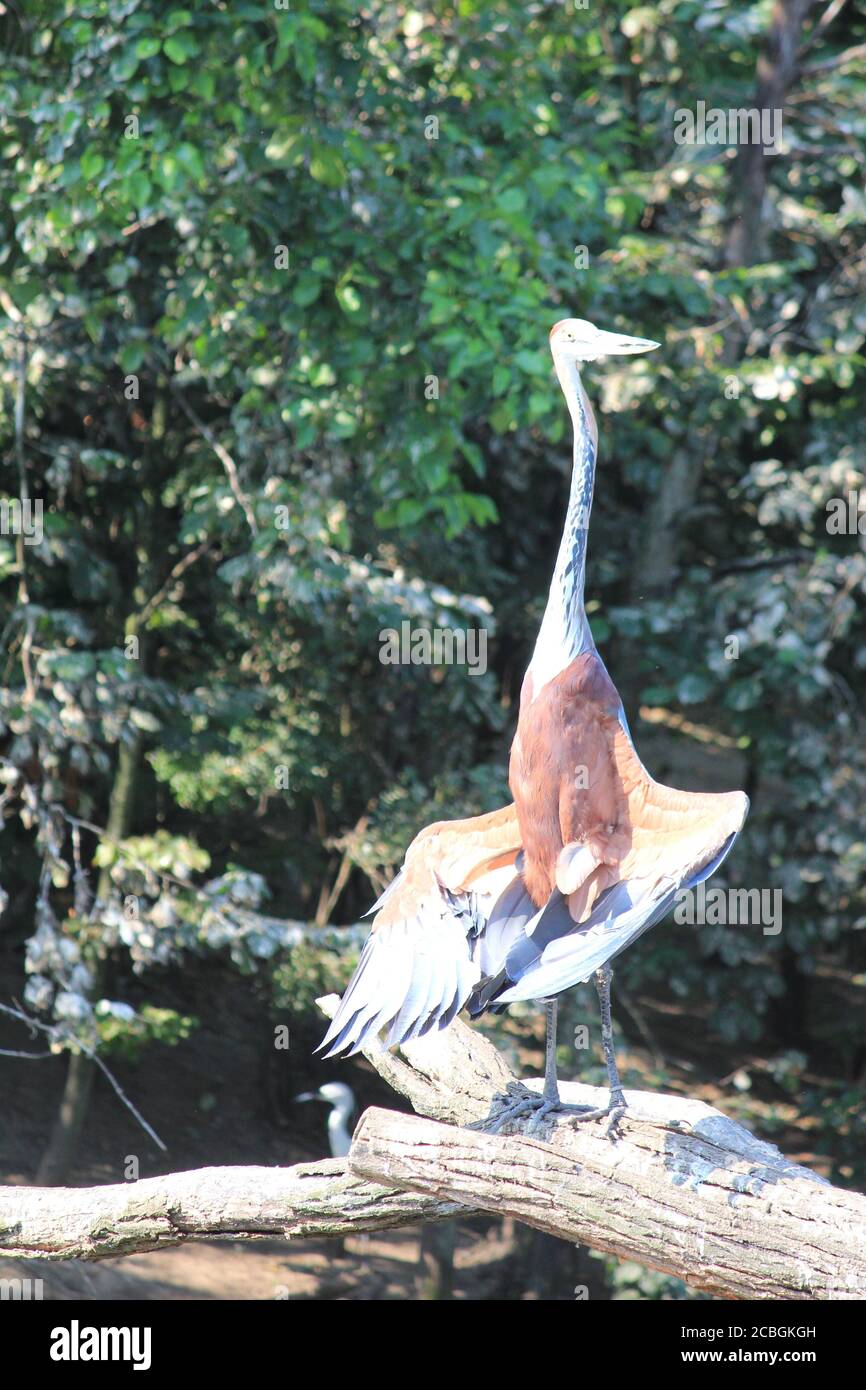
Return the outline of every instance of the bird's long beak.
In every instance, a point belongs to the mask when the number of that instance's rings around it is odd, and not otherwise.
[[[294,1097],[294,1102],[302,1102],[311,1101],[319,1099],[316,1093],[310,1092],[305,1092]]]
[[[630,355],[652,351],[661,345],[657,342],[600,330],[596,343],[598,355]]]

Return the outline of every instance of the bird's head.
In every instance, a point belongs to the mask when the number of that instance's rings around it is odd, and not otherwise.
[[[337,1107],[349,1109],[354,1108],[354,1097],[350,1088],[342,1082],[329,1082],[322,1085],[317,1091],[302,1093],[294,1098],[296,1102],[300,1102],[320,1100]]]
[[[551,351],[555,358],[581,363],[612,355],[629,355],[651,351],[660,346],[657,342],[603,330],[584,320],[568,318],[556,322],[549,335]]]

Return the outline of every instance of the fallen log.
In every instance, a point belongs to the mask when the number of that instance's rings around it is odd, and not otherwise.
[[[304,1239],[349,1236],[451,1217],[463,1207],[385,1188],[348,1174],[344,1159],[327,1159],[286,1169],[246,1166],[206,1168],[92,1188],[60,1188],[0,1187],[0,1256],[34,1259],[100,1259],[171,1247],[192,1239]]]

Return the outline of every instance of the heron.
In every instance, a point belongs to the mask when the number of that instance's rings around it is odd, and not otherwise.
[[[331,1157],[345,1157],[349,1152],[351,1145],[351,1136],[348,1125],[356,1107],[355,1097],[350,1087],[343,1082],[329,1082],[324,1084],[314,1092],[307,1092],[300,1094],[294,1098],[296,1102],[322,1101],[330,1105],[327,1123],[327,1130]]]
[[[584,366],[599,359],[654,351],[659,343],[598,328],[584,320],[568,318],[549,331],[549,350],[573,425],[572,475],[566,517],[542,622],[522,686],[518,722],[511,750],[508,780],[514,803],[482,817],[432,824],[414,838],[400,872],[373,906],[373,929],[320,1048],[350,1055],[370,1043],[389,1047],[448,1026],[465,1005],[472,1018],[525,1000],[546,1004],[545,1083],[539,1094],[520,1087],[500,1110],[494,1128],[526,1118],[532,1128],[561,1107],[556,1068],[557,996],[578,984],[593,979],[599,998],[602,1040],[609,1085],[608,1105],[580,1110],[575,1120],[607,1118],[610,1135],[627,1109],[614,1051],[610,1005],[611,961],[669,912],[678,894],[709,878],[728,855],[749,810],[744,792],[698,793],[669,788],[651,778],[635,750],[621,699],[596,648],[584,604],[586,553],[598,449],[598,427],[580,375]]]

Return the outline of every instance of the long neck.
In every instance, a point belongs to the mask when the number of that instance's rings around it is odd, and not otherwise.
[[[340,1144],[344,1144],[347,1152],[350,1141],[350,1137],[347,1124],[352,1112],[351,1107],[345,1104],[337,1104],[329,1113],[327,1124],[329,1138],[332,1142],[336,1141]]]
[[[582,652],[594,646],[584,607],[584,582],[589,519],[593,496],[597,443],[597,433],[591,408],[583,389],[576,363],[554,357],[554,363],[571,416],[574,434],[573,468],[567,514],[543,620],[529,668],[534,693],[564,669]]]

